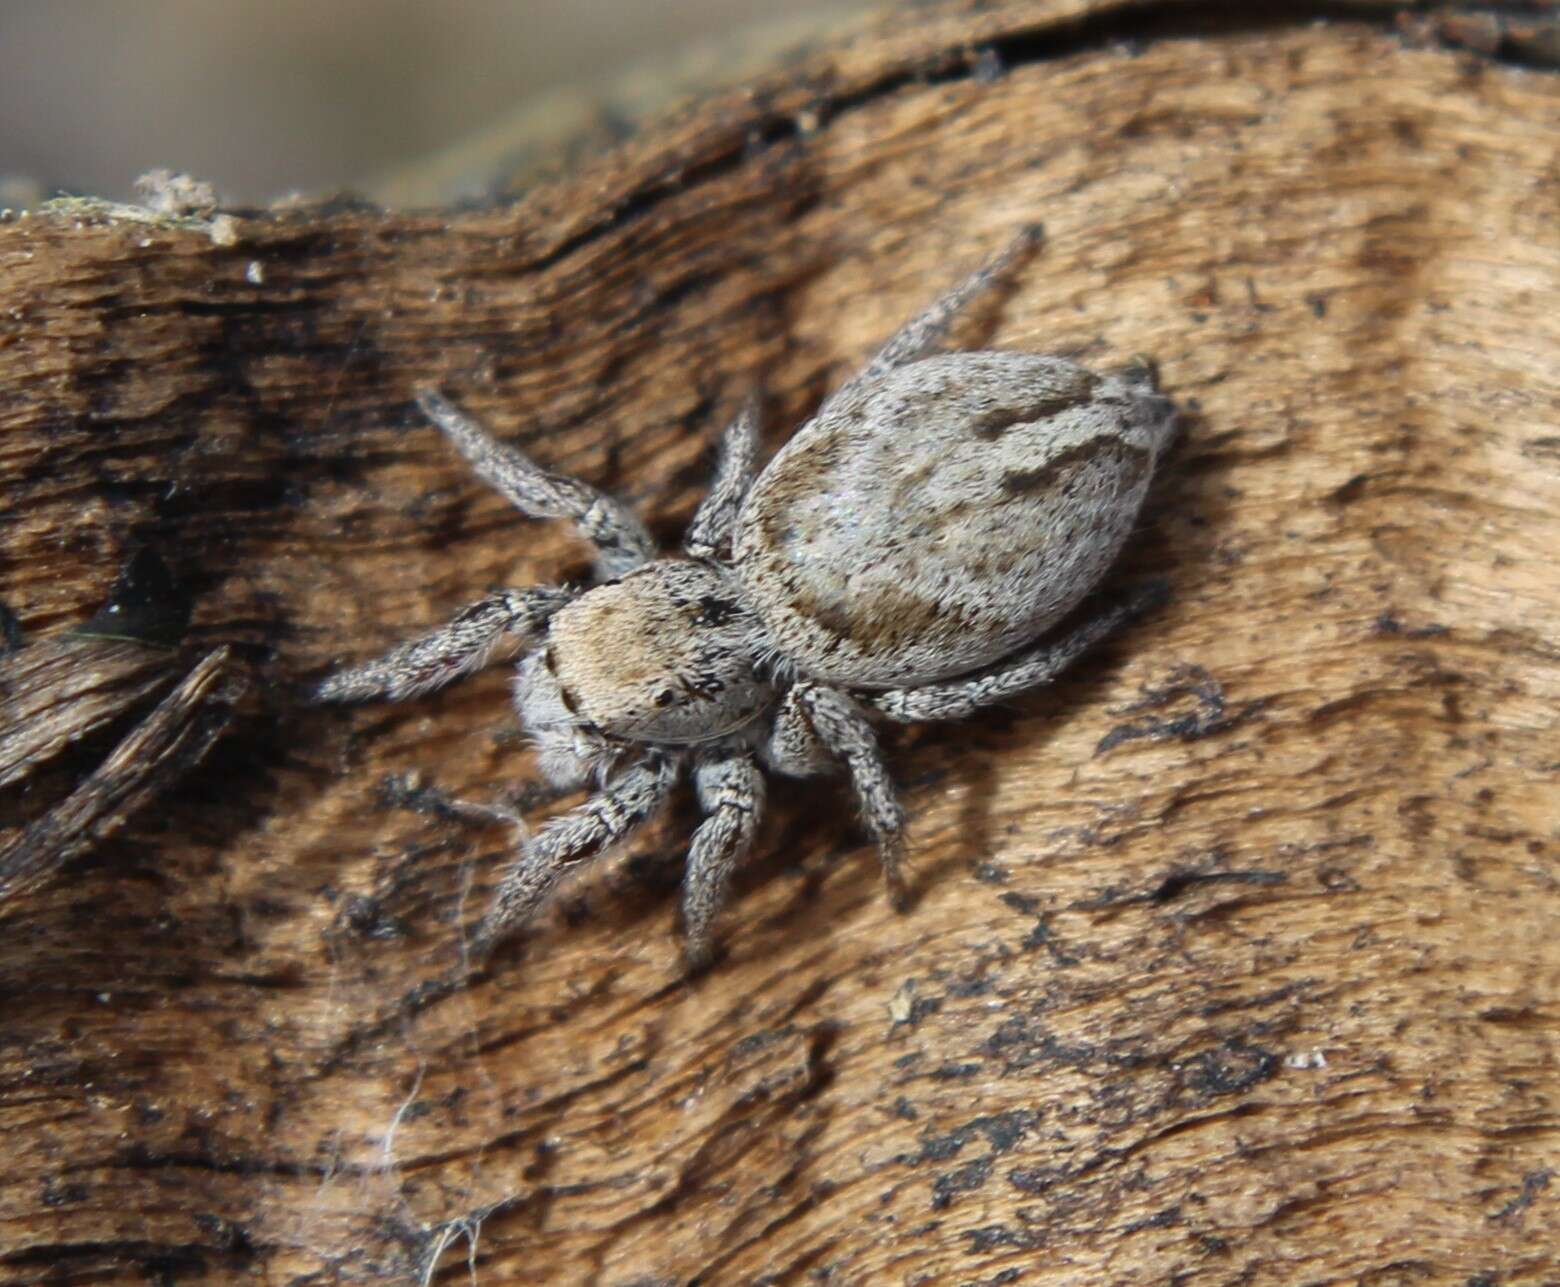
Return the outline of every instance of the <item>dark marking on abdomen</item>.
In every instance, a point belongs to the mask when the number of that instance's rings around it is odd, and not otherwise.
[[[1010,496],[1033,496],[1053,491],[1063,479],[1097,463],[1119,465],[1121,480],[1120,491],[1130,490],[1145,478],[1151,466],[1151,455],[1146,449],[1127,442],[1114,435],[1101,435],[1070,446],[1042,464],[1031,469],[1006,471],[1000,481],[1004,492]]]
[[[973,418],[970,424],[970,434],[983,441],[995,441],[1014,426],[1033,423],[1078,405],[1091,397],[1099,381],[1092,373],[1081,371],[1070,386],[1016,406],[1003,406],[995,407]]]

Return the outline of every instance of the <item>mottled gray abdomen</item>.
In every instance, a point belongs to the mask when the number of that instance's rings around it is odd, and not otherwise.
[[[888,373],[864,388],[845,388],[782,449],[753,485],[738,516],[733,559],[745,596],[765,623],[778,650],[804,674],[847,686],[874,688],[922,683],[978,669],[1036,638],[1074,607],[1105,573],[1132,527],[1173,421],[1172,404],[1153,393],[1147,373],[1098,376],[1062,358],[984,351],[929,358]]]

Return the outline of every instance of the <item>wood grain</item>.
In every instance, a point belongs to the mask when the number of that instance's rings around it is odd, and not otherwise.
[[[0,585],[30,641],[86,619],[135,549],[154,548],[195,598],[187,649],[234,648],[262,692],[198,769],[61,875],[0,907],[0,1276],[7,1282],[883,1283],[1520,1284],[1560,1281],[1560,935],[1560,645],[1560,83],[1540,58],[1439,48],[1390,5],[1152,6],[1055,2],[913,5],[792,58],[768,78],[698,100],[511,205],[451,214],[336,206],[238,214],[215,238],[197,221],[134,222],[83,206],[0,224]],[[691,804],[580,880],[540,929],[463,987],[444,982],[508,850],[506,835],[453,820],[440,801],[519,795],[546,816],[497,671],[410,705],[316,712],[298,701],[301,684],[447,615],[491,586],[581,576],[585,551],[557,526],[523,522],[472,480],[408,403],[433,381],[541,460],[630,497],[668,540],[693,511],[722,421],[762,386],[772,447],[902,318],[1035,217],[1049,238],[1014,289],[960,338],[1111,363],[1151,353],[1189,423],[1119,575],[1167,575],[1175,597],[1052,690],[973,723],[896,734],[891,756],[913,817],[917,905],[895,915],[841,792],[784,783],[724,925],[727,957],[704,978],[681,976],[674,896]]]

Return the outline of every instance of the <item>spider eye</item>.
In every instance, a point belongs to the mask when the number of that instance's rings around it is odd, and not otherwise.
[[[676,695],[674,691],[670,689],[663,689],[657,693],[654,699],[655,703],[658,707],[665,707],[674,703],[676,699]]]

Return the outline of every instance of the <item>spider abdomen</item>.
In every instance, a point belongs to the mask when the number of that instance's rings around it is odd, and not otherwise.
[[[1031,642],[1067,614],[1105,574],[1132,528],[1174,416],[1170,405],[1137,370],[1101,377],[1065,359],[1018,353],[976,352],[927,358],[842,392],[790,441],[755,481],[737,518],[733,560],[745,597],[762,619],[776,648],[809,677],[866,689],[923,683],[976,670]]]

